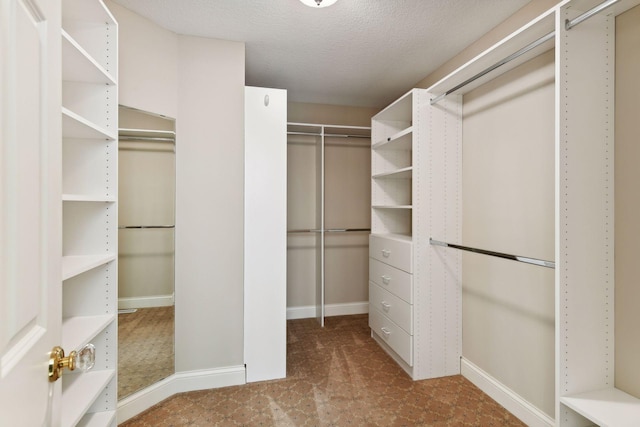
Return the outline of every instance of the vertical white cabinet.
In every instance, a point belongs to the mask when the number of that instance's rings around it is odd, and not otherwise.
[[[94,368],[87,373],[67,372],[62,376],[62,426],[114,426],[117,400],[116,374],[117,364],[117,146],[117,120],[117,56],[118,36],[117,23],[101,0],[63,0],[62,5],[62,83],[63,197],[63,256],[62,260],[63,300],[62,346],[68,354],[91,342],[96,348],[96,360]]]
[[[455,253],[440,254],[428,244],[431,235],[444,239],[457,239],[460,234],[460,219],[461,115],[461,100],[457,97],[448,98],[443,106],[433,107],[429,104],[430,94],[421,89],[413,89],[372,118],[372,233],[370,237],[370,306],[369,323],[374,338],[414,380],[459,374],[461,349],[461,304],[460,255]]]
[[[287,94],[285,90],[250,87],[245,87],[245,178],[244,293],[244,354],[247,382],[252,382],[286,377],[286,271],[287,223]]]

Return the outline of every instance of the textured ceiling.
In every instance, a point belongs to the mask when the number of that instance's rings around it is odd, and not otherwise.
[[[382,107],[405,92],[436,68],[523,6],[529,0],[339,0],[334,6],[314,10],[295,0],[113,0],[175,33],[246,42],[246,85],[287,89],[289,101],[360,106]]]

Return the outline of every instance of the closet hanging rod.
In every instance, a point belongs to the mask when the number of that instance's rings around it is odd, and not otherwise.
[[[536,48],[551,39],[555,36],[555,31],[552,31],[517,51],[499,61],[459,84],[440,95],[430,100],[430,104],[433,105],[452,93],[493,71],[498,68]]]
[[[348,228],[344,229],[325,229],[324,232],[369,232],[372,230],[369,228]],[[318,229],[297,229],[295,230],[288,230],[287,233],[306,233],[310,232],[315,233],[320,233],[324,230]]]
[[[118,229],[174,229],[176,225],[138,225],[136,226],[119,226]]]
[[[574,27],[606,9],[619,1],[620,0],[607,0],[575,18],[571,20],[565,20],[565,29],[569,30]]]
[[[371,126],[362,126],[342,125],[320,124],[311,123],[291,122],[287,122],[288,127],[289,126],[314,127],[318,127],[336,129],[354,129],[367,130],[371,130]]]
[[[124,141],[143,141],[164,142],[175,142],[175,138],[150,137],[140,136],[139,136],[119,136],[119,140]]]
[[[365,138],[369,139],[372,138],[368,135],[359,135],[337,134],[326,134],[325,132],[324,136],[327,137],[333,137],[354,138]],[[286,133],[289,135],[299,135],[316,136],[320,136],[324,135],[319,133],[303,132],[295,132],[291,131]]]
[[[438,246],[448,247],[461,250],[487,255],[520,262],[549,268],[555,269],[555,262],[554,262],[527,257],[503,253],[487,250],[475,248],[438,241],[431,238],[429,241],[431,245]]]

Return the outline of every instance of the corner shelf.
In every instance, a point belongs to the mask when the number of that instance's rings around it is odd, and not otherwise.
[[[616,388],[608,388],[559,398],[560,402],[601,427],[634,427],[640,425],[640,400]]]

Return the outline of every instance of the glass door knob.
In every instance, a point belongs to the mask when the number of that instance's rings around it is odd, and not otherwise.
[[[78,351],[73,351],[66,357],[62,348],[58,346],[54,347],[51,351],[48,369],[49,382],[55,382],[61,375],[65,367],[71,371],[77,368],[83,372],[86,372],[93,368],[95,364],[95,346],[92,344],[87,344]]]

